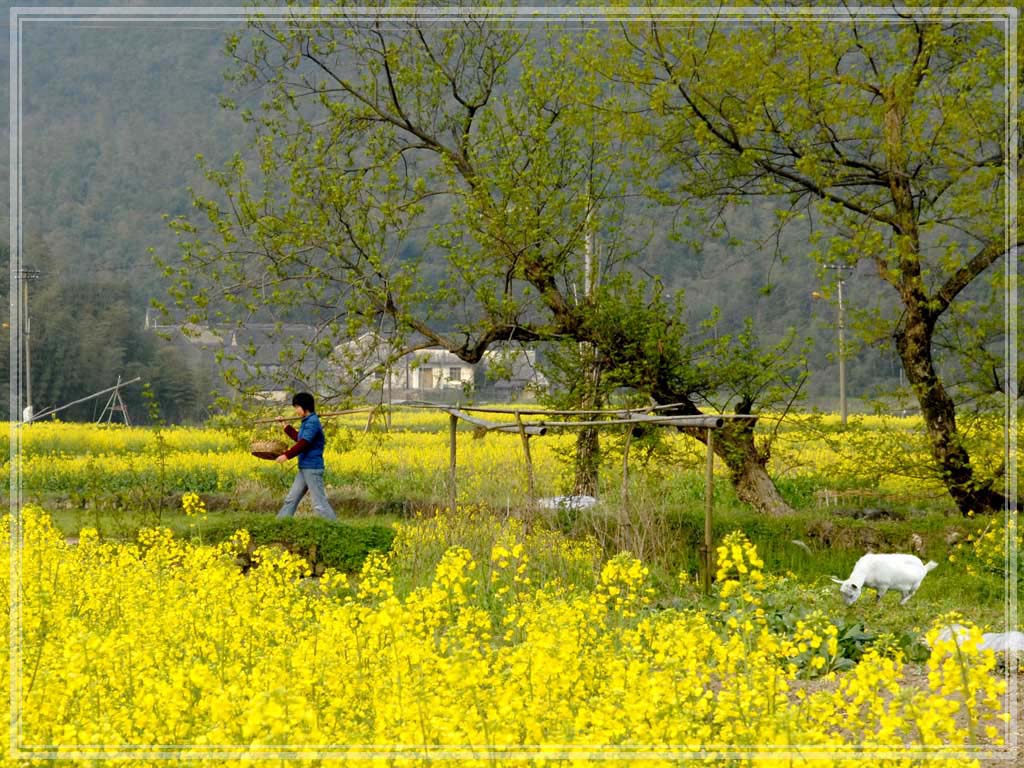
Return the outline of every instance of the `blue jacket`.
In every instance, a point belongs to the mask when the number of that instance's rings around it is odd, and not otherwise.
[[[285,432],[297,443],[286,453],[290,458],[298,455],[298,468],[303,469],[324,469],[323,453],[326,440],[319,417],[316,413],[311,413],[302,419],[300,427],[297,431],[291,426],[286,427]]]

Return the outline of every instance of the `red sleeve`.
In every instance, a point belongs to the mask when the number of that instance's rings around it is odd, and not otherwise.
[[[292,425],[287,425],[284,427],[284,431],[289,438],[293,440],[298,440],[298,432]]]
[[[285,456],[290,459],[305,451],[311,444],[310,442],[302,438],[286,451]]]

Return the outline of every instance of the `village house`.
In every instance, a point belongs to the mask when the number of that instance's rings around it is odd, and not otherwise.
[[[546,380],[536,368],[536,353],[533,349],[503,348],[488,350],[479,364],[469,364],[443,348],[429,347],[400,355],[390,354],[388,339],[368,332],[349,342],[335,346],[333,354],[325,360],[311,354],[300,360],[291,360],[291,351],[316,342],[317,330],[314,325],[294,324],[248,323],[242,326],[198,326],[183,322],[165,322],[155,309],[146,312],[145,328],[173,341],[213,365],[223,365],[257,387],[259,396],[271,401],[286,401],[290,390],[303,387],[327,373],[347,381],[357,393],[387,390],[389,399],[428,399],[473,392],[500,402],[519,400],[534,390],[546,386]]]
[[[464,392],[489,393],[494,400],[507,401],[519,399],[530,391],[547,386],[546,378],[536,369],[536,352],[528,349],[496,349],[485,352],[483,360],[476,365],[465,362],[449,351],[438,347],[428,347],[404,354],[391,350],[388,339],[372,333],[365,333],[353,341],[334,347],[337,365],[360,383],[360,389],[384,388],[390,390],[390,399],[424,399],[433,394]],[[500,368],[506,375],[495,374]]]

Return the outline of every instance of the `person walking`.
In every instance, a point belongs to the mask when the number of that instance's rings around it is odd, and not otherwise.
[[[284,453],[277,457],[276,461],[283,464],[292,458],[298,456],[298,473],[277,515],[279,519],[293,516],[300,501],[308,490],[311,496],[313,508],[317,515],[329,520],[337,520],[336,515],[327,498],[324,483],[324,465],[323,453],[326,440],[319,417],[315,412],[315,400],[311,393],[301,392],[293,395],[292,402],[296,414],[302,421],[298,430],[289,424],[284,427],[285,434],[296,443]]]

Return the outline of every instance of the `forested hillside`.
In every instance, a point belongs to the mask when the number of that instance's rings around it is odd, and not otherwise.
[[[182,213],[189,205],[187,187],[202,183],[194,158],[202,152],[217,160],[231,151],[238,128],[218,107],[224,88],[222,42],[228,26],[219,23],[111,22],[25,24],[22,44],[23,263],[42,272],[31,286],[33,400],[37,409],[64,403],[112,385],[119,374],[126,379],[139,376],[152,385],[165,418],[175,421],[202,419],[214,383],[206,366],[143,329],[149,300],[166,292],[148,249],[166,251],[175,247],[161,216]],[[133,420],[147,419],[139,385],[124,391]],[[94,401],[63,413],[65,418],[91,418],[98,404]],[[6,375],[9,351],[5,343],[0,353]],[[5,112],[9,102],[5,77],[1,101]],[[8,185],[2,185],[6,221]]]
[[[176,246],[162,216],[184,214],[189,208],[188,187],[206,188],[194,157],[202,153],[214,168],[234,152],[246,150],[248,135],[238,113],[221,109],[219,100],[228,96],[241,105],[258,103],[259,92],[233,92],[223,76],[228,60],[223,50],[225,36],[238,25],[227,22],[93,22],[26,24],[22,42],[23,263],[43,271],[32,287],[34,399],[37,409],[67,401],[112,384],[117,375],[143,375],[162,396],[164,411],[173,419],[200,419],[212,383],[177,352],[142,330],[145,312],[151,298],[166,299],[166,286],[147,248],[173,261]],[[820,302],[811,297],[835,276],[819,274],[808,255],[808,227],[796,225],[775,236],[777,218],[771,200],[736,206],[728,214],[728,234],[709,238],[700,230],[669,238],[670,215],[651,231],[640,262],[643,272],[661,275],[667,291],[685,293],[692,328],[718,309],[722,318],[713,333],[731,332],[752,317],[763,339],[770,341],[790,329],[813,339],[807,395],[811,404],[836,407],[835,296]],[[898,382],[899,368],[891,352],[858,348],[852,336],[848,367],[850,398],[868,397],[880,385]],[[864,270],[848,276],[844,294],[850,309],[885,304],[890,300],[874,275]],[[92,404],[69,414],[88,419]],[[415,250],[421,245],[414,234],[404,246]],[[5,78],[0,103],[7,109]],[[142,417],[141,404],[133,403],[133,412]]]

